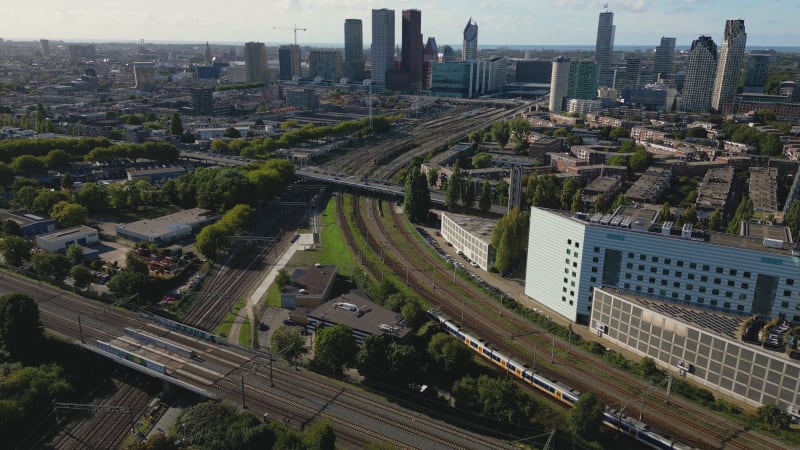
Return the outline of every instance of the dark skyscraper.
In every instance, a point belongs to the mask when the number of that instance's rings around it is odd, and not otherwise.
[[[672,68],[675,50],[676,38],[670,37],[662,37],[659,45],[656,49],[655,56],[655,60],[653,68],[653,72],[655,75],[662,74],[662,77],[672,72]]]
[[[471,16],[463,31],[462,60],[465,61],[474,61],[478,59],[478,27],[477,23],[473,21]]]
[[[346,19],[344,27],[345,40],[344,63],[344,77],[354,81],[362,81],[364,77],[364,66],[362,21],[359,19]]]
[[[421,88],[423,57],[423,47],[421,29],[421,11],[412,9],[402,11],[402,49],[401,70],[408,73],[409,88],[417,91]]]
[[[278,51],[280,80],[291,80],[296,76],[301,76],[300,48],[296,45],[282,45]]]
[[[384,9],[372,9],[372,42],[370,60],[371,58],[371,79],[373,83],[384,84],[386,79],[385,74],[394,67],[395,25],[395,19],[394,10]]]
[[[612,59],[615,33],[615,27],[613,24],[614,13],[606,11],[599,14],[599,18],[596,41],[595,59],[598,67],[598,79],[600,87],[608,87],[612,86],[613,82]]]

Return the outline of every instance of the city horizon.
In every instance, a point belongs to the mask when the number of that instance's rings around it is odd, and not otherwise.
[[[171,4],[157,4],[151,0],[143,0],[134,11],[122,9],[122,4],[111,1],[102,11],[84,0],[73,2],[68,10],[52,0],[41,0],[40,8],[32,9],[17,5],[7,7],[5,17],[15,19],[0,22],[5,38],[17,41],[53,39],[75,42],[137,42],[141,39],[152,43],[188,42],[293,42],[292,28],[297,27],[297,42],[304,45],[311,43],[343,43],[343,21],[348,18],[360,19],[363,23],[365,48],[371,43],[371,10],[383,7],[396,10],[398,40],[400,10],[419,9],[422,13],[422,33],[424,37],[436,37],[439,44],[461,42],[463,26],[471,16],[479,26],[478,43],[488,42],[492,45],[573,46],[589,46],[594,41],[598,14],[603,11],[604,3],[596,0],[561,0],[531,8],[527,4],[512,2],[507,8],[493,9],[474,1],[451,4],[453,0],[445,0],[420,8],[405,4],[399,8],[354,0],[342,5],[316,1],[282,2],[269,10],[269,22],[264,23],[255,6],[246,1],[237,2],[228,9],[214,12],[213,18],[201,2],[190,10]],[[743,18],[747,24],[749,42],[755,47],[791,47],[800,45],[800,34],[791,20],[798,15],[787,13],[800,7],[781,0],[771,2],[776,7],[769,9],[740,0],[720,1],[673,0],[662,4],[630,0],[610,4],[608,11],[615,13],[614,23],[617,27],[615,41],[618,46],[655,46],[661,36],[677,37],[678,48],[689,45],[700,35],[708,35],[719,42],[726,19]],[[159,15],[148,13],[150,3]],[[245,8],[255,14],[241,14]],[[126,37],[135,33],[140,35],[131,39]],[[102,40],[88,35],[105,36]]]

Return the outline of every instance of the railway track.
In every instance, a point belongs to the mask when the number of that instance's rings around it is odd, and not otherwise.
[[[383,247],[384,263],[400,277],[405,273],[410,285],[426,297],[436,300],[446,313],[456,320],[461,316],[464,322],[499,349],[509,354],[519,354],[534,355],[541,361],[547,361],[550,355],[546,351],[551,344],[543,330],[537,330],[526,320],[507,311],[501,318],[485,312],[499,306],[484,293],[466,282],[449,283],[450,271],[441,267],[441,258],[433,255],[415,239],[398,239],[405,226],[395,213],[391,211],[394,230],[386,230],[374,204],[370,207],[357,207],[356,224],[373,248]],[[687,442],[702,448],[718,448],[723,446],[746,449],[783,448],[781,445],[753,434],[739,425],[729,421],[710,417],[689,402],[673,401],[671,407],[665,407],[653,400],[666,400],[663,395],[654,392],[648,396],[649,422],[660,429],[673,430],[673,435],[683,437]],[[582,364],[573,363],[567,359],[557,364],[568,370],[556,370],[553,376],[582,391],[593,390],[608,404],[617,405],[626,404],[638,406],[641,392],[652,389],[651,386],[621,370],[610,368],[581,351]],[[403,247],[408,247],[410,241],[415,255],[422,255],[431,268],[431,276],[407,268],[420,265],[403,258]],[[560,351],[569,351],[560,341],[557,345]],[[620,388],[619,380],[632,387]],[[439,281],[434,290],[432,285],[438,274]],[[691,437],[686,434],[685,429],[694,429]],[[675,424],[684,424],[685,428],[675,429]],[[605,378],[597,375],[608,373]]]

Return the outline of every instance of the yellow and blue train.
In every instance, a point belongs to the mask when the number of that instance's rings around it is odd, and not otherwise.
[[[549,379],[542,374],[527,368],[522,364],[512,359],[495,349],[489,348],[484,341],[471,335],[456,324],[435,310],[431,309],[427,312],[430,317],[438,322],[445,331],[458,339],[475,352],[518,378],[571,407],[576,403],[580,396],[579,392],[555,380]],[[644,423],[624,415],[612,408],[607,407],[604,416],[604,424],[612,428],[623,432],[635,439],[655,449],[691,450],[696,448],[677,441],[669,437],[652,430]]]

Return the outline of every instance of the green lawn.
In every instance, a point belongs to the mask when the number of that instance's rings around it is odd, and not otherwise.
[[[325,210],[320,216],[321,233],[320,238],[321,244],[319,248],[296,252],[289,262],[286,269],[290,273],[296,267],[307,267],[317,263],[337,266],[339,274],[347,277],[351,275],[354,267],[352,254],[346,244],[343,236],[336,223],[336,198],[332,197]],[[267,303],[271,306],[279,305],[279,296],[277,290],[273,295],[270,289],[267,294]]]
[[[235,303],[231,311],[229,311],[220,324],[214,329],[214,333],[218,334],[222,333],[227,337],[240,309],[244,307],[246,299],[242,297]]]
[[[252,335],[251,324],[249,319],[245,318],[241,326],[240,331],[238,338],[238,342],[240,346],[250,348],[252,341]]]

